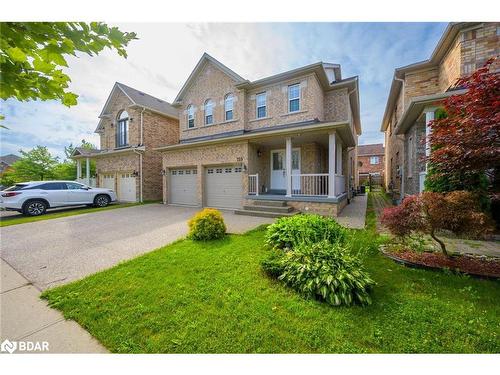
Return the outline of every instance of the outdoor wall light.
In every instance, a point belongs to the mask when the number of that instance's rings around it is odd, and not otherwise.
[[[135,170],[134,170],[132,174],[135,178],[136,177],[139,176],[139,172]]]
[[[166,170],[165,169],[161,169],[160,174],[163,176],[167,175],[166,174]]]
[[[257,151],[257,157],[261,158],[260,157],[262,156],[262,152],[259,148]]]

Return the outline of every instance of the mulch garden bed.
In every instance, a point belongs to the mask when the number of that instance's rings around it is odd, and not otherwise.
[[[500,279],[500,259],[493,258],[477,257],[466,255],[447,257],[441,253],[433,252],[418,252],[412,251],[390,252],[382,250],[384,254],[395,261],[411,267],[434,269],[448,269],[478,277],[496,279]]]

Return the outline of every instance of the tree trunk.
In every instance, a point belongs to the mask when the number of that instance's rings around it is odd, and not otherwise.
[[[445,256],[449,257],[450,256],[446,249],[445,243],[437,237],[436,237],[434,229],[432,229],[430,235],[436,242],[438,242],[441,248],[441,250]]]

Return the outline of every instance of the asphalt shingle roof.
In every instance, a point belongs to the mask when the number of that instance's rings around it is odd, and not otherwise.
[[[138,105],[146,107],[153,110],[173,117],[178,118],[178,110],[172,106],[167,102],[143,92],[118,82],[116,83],[134,103]]]

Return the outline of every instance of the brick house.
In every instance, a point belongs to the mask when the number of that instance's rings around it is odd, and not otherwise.
[[[421,62],[395,69],[394,75],[380,130],[385,133],[385,187],[392,192],[398,202],[406,195],[423,191],[427,167],[424,160],[430,149],[425,142],[429,129],[428,125],[433,119],[442,99],[450,96],[463,94],[465,90],[455,89],[454,84],[460,76],[467,75],[480,68],[489,58],[500,55],[500,23],[450,23],[429,59]]]
[[[369,145],[358,145],[357,150],[358,172],[359,178],[359,182],[361,185],[367,180],[370,175],[375,178],[376,181],[382,181],[383,176],[384,172],[384,162],[385,152],[383,144],[371,144]]]
[[[320,62],[254,81],[245,79],[209,55],[204,53],[172,104],[179,110],[179,141],[175,144],[166,143],[157,149],[163,154],[163,199],[166,204],[200,206],[234,209],[239,213],[255,214],[276,210],[282,213],[291,209],[337,215],[347,202],[357,178],[355,151],[358,137],[361,133],[357,77],[342,78],[340,65]],[[272,210],[268,207],[283,206]]]
[[[134,202],[146,200],[162,200],[162,160],[161,153],[155,149],[161,146],[178,143],[179,136],[178,111],[167,102],[125,85],[117,82],[114,86],[99,116],[100,120],[95,131],[100,137],[100,148],[91,150],[78,148],[72,153],[72,158],[77,161],[77,180],[90,184],[93,176],[89,175],[89,160],[96,160],[96,169],[95,184],[100,187],[107,187],[115,190],[120,201]],[[82,161],[85,161],[86,177],[82,177]]]

